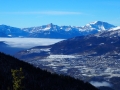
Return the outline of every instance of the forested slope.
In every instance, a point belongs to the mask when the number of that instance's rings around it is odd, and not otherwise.
[[[29,64],[19,60],[11,56],[3,54],[4,53],[0,53],[0,90],[13,90],[13,82],[12,82],[13,80],[12,76],[11,69],[16,70],[20,70],[18,69],[22,68],[22,71],[25,78],[22,81],[22,85],[20,86],[24,88],[21,90],[99,90],[97,89],[90,84],[88,83],[84,83],[83,81],[72,78],[72,77],[60,75],[54,74],[52,74],[48,72],[35,67]]]

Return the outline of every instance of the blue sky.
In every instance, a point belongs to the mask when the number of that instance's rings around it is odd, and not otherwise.
[[[51,23],[58,25],[64,25],[79,26],[83,26],[88,23],[95,21],[103,21],[108,22],[115,25],[120,26],[120,0],[0,0],[0,24],[4,24],[16,27],[21,27],[19,28],[28,27],[44,25]]]

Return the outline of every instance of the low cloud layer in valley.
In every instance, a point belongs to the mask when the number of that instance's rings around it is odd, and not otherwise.
[[[2,41],[9,45],[11,47],[25,48],[30,48],[35,46],[39,46],[50,45],[60,41],[64,39],[56,39],[42,38],[0,38],[0,41]]]
[[[17,52],[25,49],[31,48],[36,46],[40,46],[49,45],[56,43],[63,40],[64,39],[56,39],[42,38],[0,38],[0,42],[2,42],[7,45],[2,45],[4,44],[1,45],[0,43],[1,49],[0,47],[0,52],[3,52],[7,54],[13,55]]]

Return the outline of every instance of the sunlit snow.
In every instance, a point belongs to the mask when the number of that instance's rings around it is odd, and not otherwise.
[[[111,32],[112,29],[112,31],[120,29],[120,26],[110,29]]]

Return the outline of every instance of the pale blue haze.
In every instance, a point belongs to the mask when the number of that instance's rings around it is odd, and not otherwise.
[[[64,25],[79,26],[83,26],[88,23],[95,21],[104,21],[113,24],[117,26],[120,26],[120,0],[0,0],[0,24],[4,24],[12,26],[21,28],[25,27],[29,27],[36,26],[45,25],[51,23],[59,25]]]

